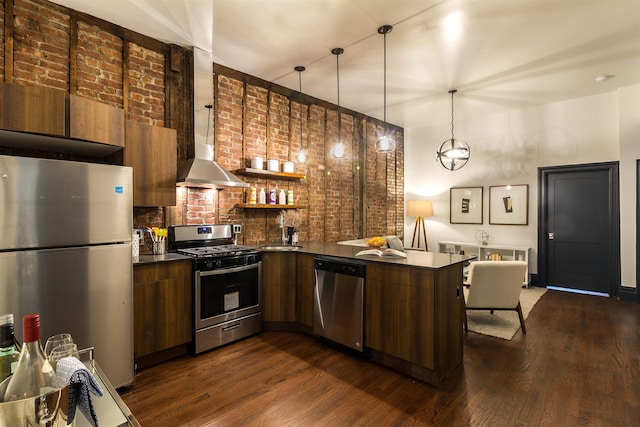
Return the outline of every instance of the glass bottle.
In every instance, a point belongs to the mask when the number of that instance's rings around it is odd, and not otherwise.
[[[2,381],[15,372],[20,353],[20,349],[15,339],[14,332],[14,319],[13,314],[4,314],[0,316],[0,382]]]
[[[8,383],[4,397],[4,401],[13,401],[42,395],[54,390],[53,384],[54,376],[54,372],[50,364],[45,356],[40,343],[40,318],[39,314],[30,314],[23,317],[23,343],[19,359],[14,373]]]

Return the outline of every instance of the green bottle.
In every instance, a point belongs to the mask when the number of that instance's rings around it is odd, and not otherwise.
[[[2,381],[15,372],[16,365],[19,359],[20,351],[14,335],[14,321],[13,314],[4,314],[0,316],[0,382]]]

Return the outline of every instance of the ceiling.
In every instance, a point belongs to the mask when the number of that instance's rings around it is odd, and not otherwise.
[[[299,76],[294,67],[301,64],[307,69],[300,75],[303,93],[337,104],[337,58],[339,62],[340,106],[382,119],[384,115],[384,38],[376,29],[388,23],[394,28],[386,37],[387,79],[387,121],[401,127],[410,128],[448,123],[451,118],[451,88],[459,89],[454,101],[456,121],[611,91],[617,88],[640,83],[640,0],[630,0],[101,0],[54,0],[54,2],[98,17],[165,42],[197,47],[212,54],[214,62],[293,89],[299,90]],[[330,52],[335,46],[344,48],[344,54],[337,57]],[[616,76],[597,83],[596,76]]]

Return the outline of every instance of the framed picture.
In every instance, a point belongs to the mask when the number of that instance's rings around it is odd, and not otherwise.
[[[522,185],[490,186],[489,203],[489,224],[506,225],[528,225],[528,184]]]
[[[450,190],[450,223],[455,224],[483,224],[483,187],[452,187]]]

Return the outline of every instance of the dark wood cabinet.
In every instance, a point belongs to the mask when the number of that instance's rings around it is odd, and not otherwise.
[[[69,95],[69,137],[89,141],[120,147],[125,147],[125,115],[123,109],[115,107],[93,100],[87,98],[74,95]]]
[[[315,255],[300,253],[297,256],[296,275],[297,281],[296,294],[297,322],[301,325],[310,329],[313,329],[313,318],[315,278],[314,269],[314,261]]]
[[[394,266],[381,263],[368,263],[367,268],[365,316],[366,334],[366,346],[397,358],[415,363],[433,369],[435,365],[433,345],[435,322],[434,280],[433,271]],[[416,346],[417,341],[422,345]]]
[[[177,154],[177,132],[173,129],[158,127],[136,122],[130,120],[126,121],[124,165],[133,167],[134,206],[172,206],[176,204]]]
[[[0,129],[11,131],[23,132],[62,137],[66,136],[66,92],[50,88],[34,86],[26,86],[8,83],[0,83]]]
[[[135,265],[133,269],[134,309],[134,350],[136,358],[142,357],[188,343],[192,340],[192,288],[191,284],[192,264],[191,259],[182,261],[163,262]]]
[[[296,252],[262,252],[262,280],[261,285],[263,321],[268,322],[296,322]]]
[[[462,318],[461,314],[462,282],[462,269],[459,264],[439,269],[424,269],[407,266],[395,266],[383,263],[369,262],[367,266],[365,309],[365,344],[374,351],[373,358],[383,364],[410,374],[415,377],[433,384],[438,384],[445,375],[462,362]]]

